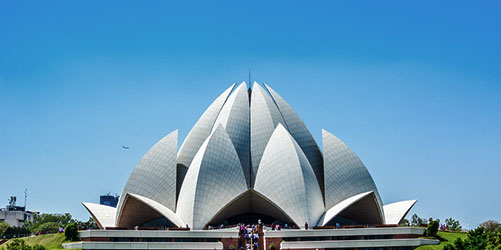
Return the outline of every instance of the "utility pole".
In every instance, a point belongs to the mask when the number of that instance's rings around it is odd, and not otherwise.
[[[26,187],[24,193],[25,194],[24,205],[26,211],[27,196],[27,189]]]

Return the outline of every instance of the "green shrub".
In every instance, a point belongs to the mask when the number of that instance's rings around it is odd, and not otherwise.
[[[447,244],[443,247],[443,250],[454,250],[457,249],[453,246],[455,245]]]
[[[14,239],[11,243],[7,244],[6,248],[4,249],[9,250],[32,250],[32,248],[28,245],[25,244],[24,240],[20,239]]]
[[[276,247],[274,243],[271,243],[269,247],[269,250],[276,250]]]
[[[0,248],[0,249],[4,250],[45,250],[47,249],[43,246],[37,244],[32,247],[32,246],[26,244],[24,240],[20,239],[14,239],[11,243],[7,244],[5,248]]]
[[[437,235],[438,230],[439,226],[439,220],[430,220],[426,228],[425,234],[428,236],[431,236],[436,237]]]
[[[229,245],[229,250],[235,250],[235,246],[233,245]]]
[[[66,226],[65,231],[65,236],[67,240],[74,241],[78,240],[78,229],[76,224],[74,223],[70,223]]]
[[[501,249],[501,233],[486,231],[483,227],[479,227],[479,228],[469,231],[466,239],[462,240],[461,238],[457,238],[454,242],[454,244],[449,244],[444,247],[445,250],[482,250],[486,249],[493,250],[497,250]]]
[[[36,246],[35,244],[32,248],[32,250],[46,250],[46,248],[44,246],[36,244]]]

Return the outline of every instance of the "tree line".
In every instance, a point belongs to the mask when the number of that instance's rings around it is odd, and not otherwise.
[[[17,237],[21,237],[29,235],[33,235],[55,233],[64,232],[66,227],[70,224],[74,224],[76,228],[81,230],[92,229],[98,229],[97,225],[93,218],[89,218],[89,220],[85,221],[79,221],[73,218],[70,213],[55,214],[47,213],[43,213],[35,216],[33,222],[27,222],[21,227],[14,227],[0,220],[0,238],[7,239]]]
[[[458,238],[453,242],[445,245],[443,250],[501,250],[501,223],[494,220],[489,220],[482,223],[475,229],[468,231],[465,239]],[[417,214],[414,214],[410,220],[405,219],[401,224],[408,226],[415,226],[426,227],[425,234],[427,236],[436,238],[442,241],[443,239],[439,236],[437,234],[439,230],[446,231],[457,232],[462,231],[462,227],[459,221],[452,218],[445,219],[445,224],[440,224],[440,220],[431,218],[427,220],[418,216]]]

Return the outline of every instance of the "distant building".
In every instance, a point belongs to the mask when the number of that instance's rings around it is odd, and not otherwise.
[[[26,206],[16,206],[16,202],[17,198],[15,196],[11,196],[9,200],[9,205],[6,206],[6,208],[0,208],[0,221],[3,221],[12,226],[18,227],[22,227],[25,222],[34,222],[34,216],[40,212],[26,211]]]
[[[116,207],[118,203],[119,199],[119,197],[120,196],[116,195],[115,196],[108,194],[104,195],[101,195],[100,198],[100,204],[103,205],[114,207]]]

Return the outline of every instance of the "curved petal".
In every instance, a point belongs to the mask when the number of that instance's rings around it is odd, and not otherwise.
[[[115,221],[117,208],[100,204],[83,202],[82,204],[88,211],[89,212],[96,222],[100,229],[104,229],[107,227],[115,227]]]
[[[278,124],[286,125],[280,112],[270,96],[266,92],[258,83],[254,83],[252,91],[251,102],[251,139],[251,156],[254,177],[258,171],[259,166],[263,153],[270,138]]]
[[[415,204],[418,200],[408,200],[406,201],[402,201],[389,204],[383,206],[385,216],[385,220],[387,224],[396,224],[398,225],[403,220],[410,210]]]
[[[216,130],[212,133],[202,145],[191,163],[180,191],[177,209],[177,213],[184,222],[195,229],[202,229],[219,210],[229,202],[247,190],[247,186],[238,156],[229,137],[223,127],[219,125]]]
[[[332,134],[325,130],[322,130],[322,136],[324,151],[325,200],[326,207],[329,208],[348,198],[364,192],[373,191],[377,199],[379,209],[383,215],[382,203],[376,186],[369,172],[365,166],[355,153],[344,143]]]
[[[149,198],[158,202],[169,209],[174,210],[176,203],[176,166],[177,138],[178,132],[175,130],[163,138],[150,149],[143,157],[133,171],[124,188],[117,207],[119,214],[122,209],[125,194],[132,193],[140,195]],[[121,215],[117,214],[117,218]]]
[[[183,227],[184,225],[183,221],[173,212],[170,209],[155,201],[146,197],[140,195],[129,193],[125,194],[124,202],[117,223],[118,227],[122,227],[131,228],[135,226],[140,226],[144,224],[160,218],[165,218],[174,225],[179,227]]]
[[[324,190],[323,161],[323,157],[315,140],[308,129],[305,125],[301,119],[288,103],[276,92],[271,88],[268,85],[264,84],[267,89],[278,107],[284,119],[289,132],[296,141],[308,159],[314,171],[321,188],[321,190]]]
[[[250,164],[250,142],[249,135],[250,137],[249,108],[249,100],[246,83],[242,82],[230,96],[222,108],[213,128],[213,132],[220,123],[225,129],[232,142],[239,157],[246,180],[248,186],[250,184],[250,173],[251,169]]]
[[[279,206],[295,223],[301,227],[307,222],[311,225],[317,224],[325,209],[320,188],[314,173],[306,157],[299,146],[285,128],[280,123],[273,133],[264,152],[256,178],[254,189],[259,192]]]
[[[369,191],[348,198],[344,200],[327,210],[322,221],[321,225],[324,226],[326,225],[338,216],[354,221],[360,224],[383,224],[383,219],[382,215],[379,210],[377,201],[373,191]]]
[[[231,92],[234,88],[236,84],[232,84],[229,88],[224,91],[205,111],[191,130],[182,145],[179,151],[177,160],[178,164],[184,166],[185,168],[189,167],[191,162],[198,151],[200,147],[209,135],[217,118],[220,111],[227,99]]]

